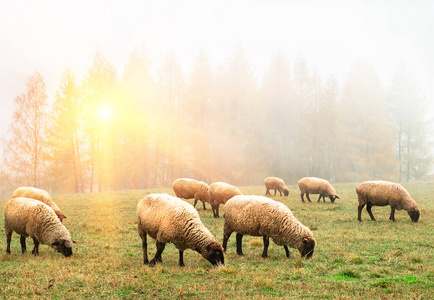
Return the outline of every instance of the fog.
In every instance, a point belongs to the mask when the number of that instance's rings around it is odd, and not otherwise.
[[[66,68],[72,69],[78,86],[86,81],[99,53],[112,68],[117,88],[109,90],[125,100],[129,96],[119,91],[118,86],[125,86],[125,75],[132,53],[139,53],[150,61],[148,70],[153,88],[153,102],[172,106],[168,132],[160,135],[173,142],[178,135],[173,128],[188,129],[192,136],[182,141],[186,145],[160,144],[171,149],[182,149],[187,165],[160,157],[161,163],[171,170],[171,177],[189,175],[208,180],[226,180],[238,184],[258,184],[263,176],[280,175],[292,183],[300,176],[314,175],[326,177],[331,180],[350,181],[378,177],[394,180],[404,180],[405,158],[398,159],[400,147],[402,156],[407,148],[397,145],[397,112],[389,107],[397,89],[393,81],[411,74],[407,80],[410,100],[425,105],[426,118],[433,117],[434,50],[432,14],[434,5],[427,1],[384,1],[380,4],[375,1],[261,1],[191,1],[187,4],[173,1],[77,1],[66,3],[55,1],[2,1],[0,16],[0,49],[4,59],[0,60],[0,102],[2,111],[0,134],[5,136],[13,121],[14,98],[26,93],[26,83],[38,71],[45,82],[48,106],[54,105]],[[335,149],[342,160],[331,159],[330,137],[336,137],[335,143],[350,143],[346,139],[358,130],[361,136],[353,147],[358,148],[375,138],[351,123],[351,118],[360,120],[373,114],[365,106],[378,106],[384,105],[383,113],[373,117],[379,129],[364,129],[383,133],[391,143],[380,149],[366,149],[364,159],[346,148]],[[239,155],[223,162],[240,165],[204,175],[190,163],[203,151],[204,143],[194,139],[211,133],[219,135],[219,143],[208,140],[207,155],[214,156],[215,164],[235,151]],[[208,62],[213,84],[201,87],[204,99],[197,100],[192,87],[199,82],[192,77]],[[170,56],[174,60],[168,65],[179,66],[180,79],[178,87],[167,86],[164,77]],[[328,107],[323,101],[332,101],[325,96],[330,89],[336,89],[335,101],[340,110],[330,112],[318,125],[312,121],[323,117]],[[429,143],[417,141],[419,135],[429,135],[432,131],[424,129],[426,124],[412,125],[423,129],[408,139],[407,145],[420,144],[426,154]],[[202,101],[210,111],[200,111],[204,118],[192,117],[194,101]],[[165,172],[153,184],[166,185],[173,179],[166,174],[165,166],[157,172]],[[368,167],[372,155],[382,162],[383,168]],[[414,117],[420,116],[419,105],[415,105]],[[329,136],[326,141],[319,135],[321,129]],[[153,151],[158,143],[149,142],[147,146]],[[194,121],[202,122],[196,135]],[[369,85],[370,92],[363,94],[364,84]],[[238,140],[248,149],[236,148]],[[327,168],[320,162],[328,156]],[[179,96],[165,94],[177,90]],[[246,131],[237,132],[237,124]],[[3,142],[0,149],[4,156],[5,147]],[[220,119],[213,111],[220,109]],[[413,174],[408,179],[422,179]],[[278,77],[286,72],[287,78]],[[198,62],[202,54],[206,59]],[[391,162],[383,157],[393,157]],[[299,161],[298,167],[290,165]],[[227,150],[222,143],[230,145]]]

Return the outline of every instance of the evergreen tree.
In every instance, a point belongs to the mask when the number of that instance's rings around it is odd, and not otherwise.
[[[432,155],[430,150],[430,146],[427,134],[431,124],[427,119],[425,115],[427,104],[422,97],[418,95],[417,89],[413,74],[407,70],[405,66],[401,64],[393,77],[390,89],[388,95],[388,102],[390,110],[390,116],[396,128],[395,140],[398,161],[399,181],[403,181],[418,180],[424,177],[430,170],[432,162]]]
[[[342,100],[343,126],[343,134],[342,143],[339,144],[339,151],[342,155],[341,159],[343,160],[339,172],[343,181],[348,182],[370,179],[387,179],[392,180],[394,177],[393,167],[394,166],[392,136],[393,128],[387,118],[387,107],[385,97],[379,80],[372,67],[365,62],[356,62],[349,72],[347,80],[344,87]]]
[[[104,115],[108,108],[116,106],[114,104],[117,95],[116,90],[117,79],[115,69],[111,64],[107,62],[102,53],[98,51],[94,59],[93,65],[89,70],[83,81],[82,87],[83,89],[83,116],[84,128],[86,139],[82,141],[87,143],[86,163],[88,176],[88,184],[90,192],[98,191],[101,192],[105,183],[109,189],[112,182],[111,178],[107,178],[113,174],[113,163],[113,159],[111,149],[112,144],[110,139],[113,133],[114,123],[112,129],[106,121]]]
[[[71,69],[66,69],[61,79],[61,84],[60,89],[57,93],[55,102],[51,113],[52,125],[49,131],[50,149],[50,167],[53,181],[52,187],[63,192],[73,192],[77,193],[83,191],[82,187],[81,152],[80,141],[82,137],[82,131],[80,118],[82,113],[80,94],[79,88],[75,82],[75,75]]]

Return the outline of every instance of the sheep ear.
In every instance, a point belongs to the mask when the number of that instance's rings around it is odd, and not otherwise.
[[[52,243],[53,246],[57,246],[60,245],[60,241],[57,241]]]
[[[74,240],[72,240],[73,243],[78,243]]]
[[[335,198],[336,196],[336,199],[340,199],[336,194]]]

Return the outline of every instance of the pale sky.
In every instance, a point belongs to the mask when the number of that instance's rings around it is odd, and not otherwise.
[[[237,45],[242,46],[259,80],[274,55],[281,52],[291,64],[299,56],[305,57],[311,71],[317,71],[325,81],[332,73],[342,80],[355,60],[363,59],[372,64],[386,90],[400,60],[414,73],[424,96],[433,104],[434,66],[434,1],[407,0],[385,1],[290,0],[282,1],[226,1],[171,1],[167,0],[149,1],[42,1],[0,0],[0,136],[5,134],[12,118],[14,98],[25,92],[25,82],[37,69],[46,81],[49,102],[53,101],[63,72],[68,67],[72,67],[79,81],[91,66],[96,52],[100,49],[121,75],[130,53],[142,45],[148,49],[154,68],[159,69],[166,54],[173,49],[186,72],[190,70],[191,65],[200,50],[204,49],[214,66],[225,63]]]

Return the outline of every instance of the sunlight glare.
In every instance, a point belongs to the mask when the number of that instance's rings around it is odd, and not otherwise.
[[[112,117],[113,113],[113,111],[111,107],[106,105],[102,105],[99,109],[98,114],[99,118],[103,121],[107,121],[108,120]]]

